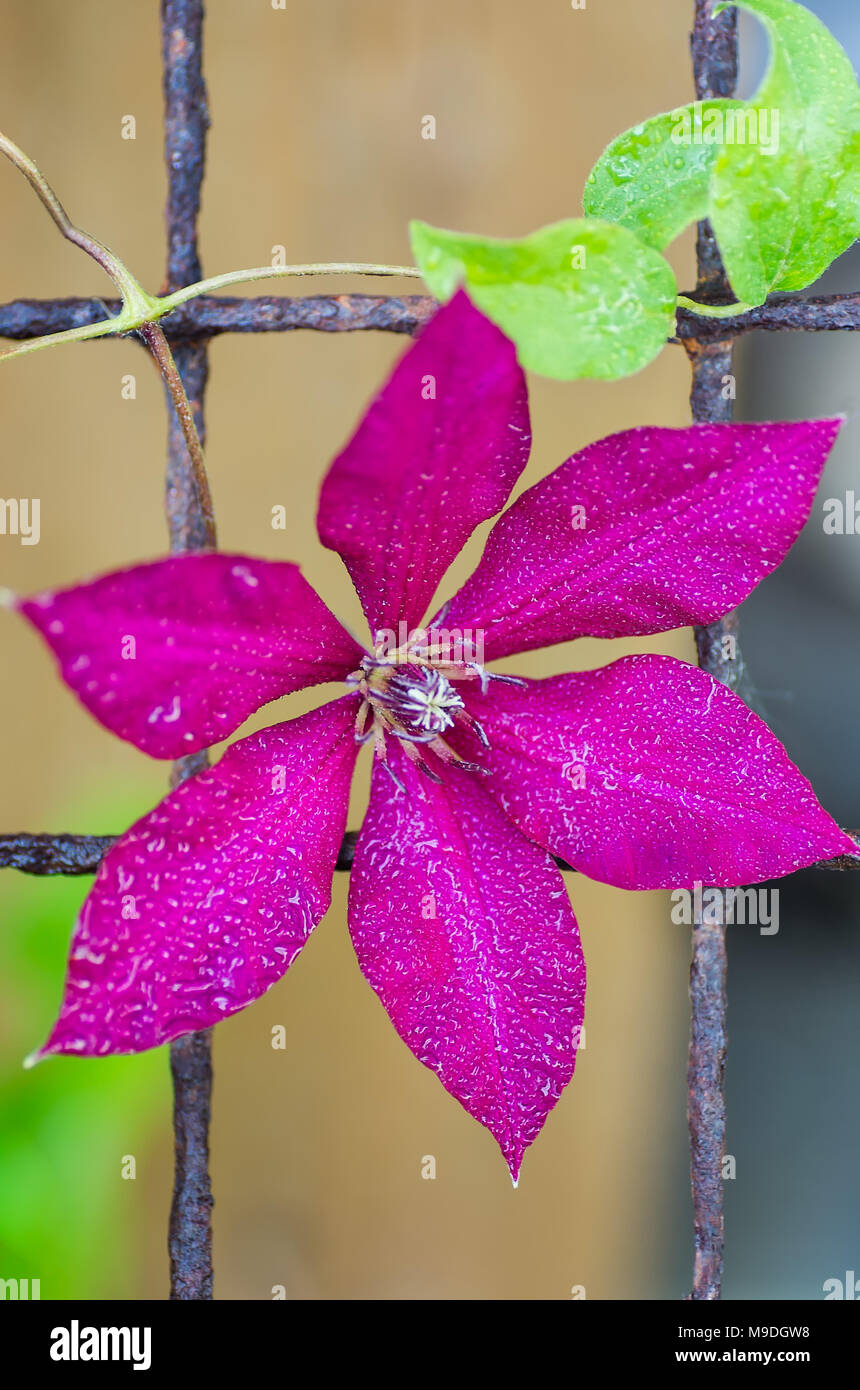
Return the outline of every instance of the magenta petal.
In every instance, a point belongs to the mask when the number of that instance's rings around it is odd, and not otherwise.
[[[176,758],[224,739],[264,703],[306,686],[344,678],[360,661],[362,652],[293,564],[219,554],[177,556],[110,574],[71,590],[45,593],[19,603],[21,610],[46,640],[60,663],[62,677],[102,725],[156,758]]]
[[[386,386],[368,410],[350,443],[333,463],[322,487],[318,519],[320,539],[343,558],[363,605],[372,633],[417,625],[424,616],[442,575],[477,525],[500,511],[529,456],[530,432],[526,386],[511,343],[459,293],[439,311],[398,364]]]
[[[353,735],[356,700],[348,696],[289,723],[277,725],[232,744],[217,766],[184,783],[119,840],[104,859],[73,936],[61,1014],[41,1054],[95,1055],[137,1052],[211,1025],[251,1003],[282,977],[329,906],[332,876],[346,820],[349,786],[357,748]]]
[[[374,769],[370,809],[357,845],[350,892],[350,929],[362,971],[379,996],[399,1034],[417,1058],[436,1073],[447,1091],[495,1135],[516,1181],[524,1149],[532,1143],[573,1072],[584,1008],[585,970],[577,927],[561,876],[546,854],[525,839],[496,807],[471,773],[449,773],[440,787],[416,771],[399,749],[390,745],[390,757],[407,790],[399,793],[379,763]]]
[[[454,599],[444,625],[482,629],[487,660],[587,635],[604,638],[652,633],[713,621],[735,606],[784,559],[809,514],[818,480],[842,421],[825,420],[792,423],[696,425],[683,429],[645,427],[622,432],[592,444],[522,495],[494,526],[477,569]]]
[[[626,889],[689,888],[697,881],[710,886],[736,886],[781,876],[821,859],[858,852],[856,845],[820,807],[810,786],[765,724],[735,695],[704,672],[671,657],[644,655],[621,659],[599,670],[527,682],[525,688],[501,686],[469,697],[469,707],[488,733],[492,749],[481,751],[481,760],[491,771],[486,788],[525,834],[591,877]]]

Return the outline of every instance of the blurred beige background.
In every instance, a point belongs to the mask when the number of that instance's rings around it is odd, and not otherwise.
[[[492,1141],[404,1049],[356,967],[345,926],[346,876],[337,875],[332,910],[285,982],[217,1033],[213,1144],[217,1297],[262,1299],[281,1283],[291,1298],[562,1298],[583,1284],[589,1298],[679,1297],[691,1254],[684,1127],[688,941],[659,895],[631,895],[570,878],[590,970],[586,1044],[574,1080],[526,1161],[516,1193]],[[212,120],[200,241],[205,273],[267,263],[279,243],[290,260],[410,260],[406,226],[411,216],[463,230],[513,236],[579,211],[582,182],[605,142],[639,118],[691,98],[688,0],[591,0],[583,12],[562,1],[392,0],[289,0],[284,12],[261,0],[210,2],[205,56]],[[38,161],[77,222],[114,248],[149,289],[162,282],[164,197],[158,19],[156,0],[0,0],[0,125]],[[0,583],[26,593],[163,553],[164,406],[155,373],[134,341],[68,347],[7,364],[0,373],[3,430],[2,495],[42,498],[42,539],[34,548],[0,537]],[[338,559],[318,546],[313,523],[319,479],[405,343],[395,336],[302,334],[221,339],[212,346],[207,456],[223,548],[296,560],[343,620],[358,628],[358,605]],[[121,788],[144,812],[165,790],[167,770],[100,730],[55,678],[48,657],[22,623],[4,618],[2,830],[120,830],[73,811]],[[669,348],[644,373],[618,384],[531,382],[535,442],[527,485],[591,439],[638,423],[686,424],[688,371],[680,348]],[[0,166],[3,237],[0,298],[111,293],[102,273],[60,238],[23,178]],[[170,1189],[171,1139],[166,1111],[136,1184],[137,1293],[162,1298],[166,1285],[165,1231]],[[692,655],[688,632],[637,644],[581,643],[513,663],[530,675],[601,664],[633,649]],[[694,282],[691,237],[672,249],[682,290]],[[318,692],[269,709],[247,729],[315,704]],[[391,282],[297,284],[296,291],[399,288]],[[271,531],[271,507],[288,505],[288,531]],[[459,582],[481,549],[478,537],[450,581]],[[273,1024],[286,1025],[287,1051],[270,1048]],[[436,116],[436,142],[419,138],[423,115]],[[137,400],[122,400],[121,377],[136,374]],[[437,1180],[421,1180],[421,1158],[436,1156]],[[121,139],[122,116],[135,115],[137,140]],[[33,1019],[34,1045],[53,1020]],[[350,818],[359,823],[362,782]]]

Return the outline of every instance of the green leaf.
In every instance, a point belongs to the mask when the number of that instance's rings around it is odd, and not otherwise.
[[[588,177],[582,198],[585,214],[618,223],[635,232],[644,241],[661,251],[688,225],[707,216],[710,180],[725,125],[725,112],[743,108],[743,103],[725,98],[690,104],[656,116],[620,135],[604,150]]]
[[[461,283],[474,304],[515,342],[522,366],[555,379],[593,378],[613,379],[638,371],[655,357],[674,328],[676,285],[672,270],[662,256],[622,226],[593,219],[570,219],[548,226],[520,240],[499,240],[441,230],[420,222],[411,223],[412,252],[432,293],[445,301]]]
[[[740,6],[762,18],[772,43],[771,63],[761,87],[745,110],[746,143],[723,144],[715,161],[709,213],[733,290],[740,299],[759,305],[773,289],[798,290],[812,283],[860,235],[860,89],[847,55],[822,23],[804,7],[787,0],[740,0]]]

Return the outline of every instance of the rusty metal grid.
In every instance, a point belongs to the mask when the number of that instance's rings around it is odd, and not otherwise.
[[[725,927],[700,924],[693,929],[688,1097],[695,1256],[690,1300],[713,1300],[721,1297],[723,1243],[722,1162],[725,1140],[726,958]],[[385,331],[411,336],[432,316],[437,304],[431,296],[344,294],[304,296],[200,297],[181,306],[160,321],[174,353],[203,440],[208,341],[224,333]],[[208,109],[202,66],[204,0],[160,0],[165,120],[168,249],[165,292],[173,291],[202,278],[197,245],[197,222],[204,171]],[[212,1078],[210,1029],[175,1040],[169,1047],[174,1093],[175,1178],[169,1227],[170,1297],[177,1300],[210,1300],[213,1295],[208,1137]],[[738,317],[713,320],[679,309],[675,342],[684,346],[691,366],[691,410],[695,422],[730,419],[732,402],[722,399],[722,378],[731,371],[735,339],[751,331],[860,331],[860,292],[808,297],[772,295],[765,305]],[[21,834],[0,835],[0,865],[37,875],[94,873],[116,836]],[[711,17],[711,0],[695,0],[691,49],[697,99],[734,95],[738,58],[736,10]],[[166,507],[172,553],[211,548],[215,537],[197,493],[182,433],[171,406],[167,454]],[[119,301],[64,297],[52,300],[16,300],[0,306],[0,337],[22,340],[93,323],[119,311]],[[699,666],[734,689],[743,672],[740,650],[727,659],[722,637],[738,630],[737,612],[714,624],[695,629]],[[706,223],[698,228],[696,300],[713,303],[732,301],[716,243]],[[207,764],[204,752],[174,765],[172,786]],[[357,832],[346,833],[336,869],[350,869]],[[842,857],[820,863],[817,867],[844,870],[860,868],[860,861]]]

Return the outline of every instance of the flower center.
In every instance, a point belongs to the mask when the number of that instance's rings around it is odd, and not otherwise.
[[[457,712],[464,709],[464,702],[447,678],[437,669],[427,666],[407,667],[393,669],[374,699],[385,705],[405,732],[438,734],[453,726]]]
[[[424,749],[443,762],[467,771],[487,772],[481,765],[463,759],[441,736],[459,724],[471,729],[485,747],[489,745],[481,725],[469,713],[454,681],[478,681],[484,686],[489,678],[480,666],[434,634],[422,629],[410,634],[409,640],[393,651],[381,644],[373,654],[368,654],[347,681],[363,696],[356,720],[355,737],[361,744],[373,739],[376,754],[401,790],[403,785],[386,760],[386,735],[397,739],[406,754],[424,774],[439,782],[441,778],[424,756]]]

